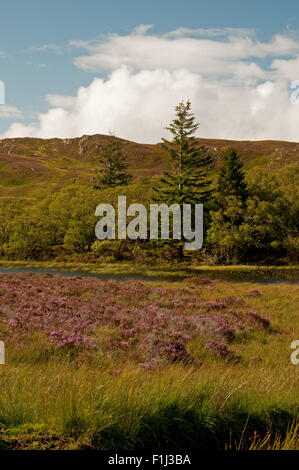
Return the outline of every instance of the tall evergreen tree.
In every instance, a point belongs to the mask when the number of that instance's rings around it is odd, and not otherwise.
[[[126,158],[123,154],[121,140],[110,134],[109,138],[106,143],[99,148],[99,161],[104,167],[97,171],[100,173],[95,187],[98,189],[127,185],[130,181],[132,177],[125,170],[129,167],[126,162]]]
[[[218,198],[223,200],[228,196],[234,196],[240,199],[244,204],[248,196],[248,192],[247,185],[245,179],[245,174],[243,170],[243,166],[240,160],[236,150],[233,148],[228,148],[224,153],[224,160],[223,165],[220,171],[218,181],[217,192],[219,196]]]
[[[206,148],[197,145],[194,134],[200,125],[195,122],[195,118],[191,111],[191,101],[181,101],[175,108],[176,117],[166,129],[172,134],[172,140],[170,141],[163,139],[162,147],[168,152],[172,165],[172,172],[164,172],[160,180],[161,186],[155,190],[156,194],[154,198],[156,202],[176,203],[180,204],[187,203],[205,203],[211,198],[211,181],[208,176],[209,166],[212,160]]]

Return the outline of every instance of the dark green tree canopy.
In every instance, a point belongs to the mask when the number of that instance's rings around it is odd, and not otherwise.
[[[126,162],[126,158],[123,154],[121,140],[110,134],[110,135],[106,143],[99,148],[99,156],[100,154],[99,162],[103,165],[102,169],[98,170],[99,175],[95,186],[97,189],[112,188],[118,186],[128,185],[128,184],[132,178],[125,170],[129,167]]]
[[[239,198],[244,204],[248,196],[248,192],[247,185],[245,179],[245,174],[243,170],[243,166],[235,149],[233,148],[228,148],[224,153],[224,160],[223,165],[220,171],[217,188],[218,198],[223,200],[227,197],[232,196]]]
[[[163,139],[162,147],[168,152],[172,165],[172,171],[163,173],[161,180],[161,185],[156,191],[155,201],[159,202],[176,203],[180,204],[187,203],[204,203],[210,199],[212,191],[210,187],[211,181],[208,176],[208,173],[212,158],[207,149],[198,145],[194,135],[200,124],[195,122],[195,118],[191,111],[191,101],[181,101],[175,108],[176,117],[166,129],[172,134],[172,140],[170,141]]]

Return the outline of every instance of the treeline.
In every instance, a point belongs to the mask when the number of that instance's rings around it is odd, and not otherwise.
[[[176,259],[179,255],[177,246],[174,242],[117,240],[101,242],[95,239],[94,231],[97,220],[94,214],[95,207],[101,202],[107,202],[117,207],[117,195],[126,195],[128,203],[139,202],[148,207],[156,192],[152,189],[159,184],[160,178],[156,176],[151,178],[141,178],[124,187],[99,190],[89,186],[76,184],[62,189],[39,202],[17,199],[0,199],[0,253],[2,258],[26,260],[34,259],[43,260],[57,258],[62,260],[71,258],[81,260],[132,260],[138,262],[150,262]],[[195,258],[205,263],[250,263],[259,261],[273,263],[277,260],[290,263],[298,261],[299,238],[298,233],[299,208],[298,187],[299,170],[294,164],[271,173],[264,169],[252,169],[246,173],[246,179],[248,195],[245,205],[236,194],[227,196],[223,193],[218,193],[220,208],[216,202],[217,192],[214,193],[215,199],[210,204],[210,210],[205,213],[205,232],[203,249],[197,252],[187,252],[186,256]]]
[[[101,165],[97,184],[93,186],[75,184],[64,188],[40,201],[14,198],[0,199],[0,257],[13,260],[47,260],[52,259],[86,261],[117,261],[124,260],[149,263],[187,259],[192,258],[205,264],[230,263],[294,263],[298,261],[299,238],[298,234],[299,208],[299,171],[297,165],[290,165],[278,170],[269,172],[265,167],[257,167],[245,172],[237,153],[233,148],[228,148],[221,157],[222,166],[217,174],[212,163],[215,157],[204,147],[199,147],[193,136],[198,127],[191,110],[191,104],[182,102],[176,108],[176,116],[168,128],[172,136],[172,141],[163,140],[163,145],[170,158],[169,171],[160,176],[147,177],[132,181],[122,152],[121,141],[112,136],[109,142],[99,149],[99,161]],[[100,241],[95,239],[95,225],[97,220],[94,214],[97,205],[104,202],[117,207],[118,195],[126,195],[128,204],[139,202],[147,207],[154,202],[204,204],[204,248],[196,252],[182,252],[183,242],[177,241],[124,240]]]

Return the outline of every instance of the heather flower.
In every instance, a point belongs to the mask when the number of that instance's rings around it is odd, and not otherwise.
[[[227,339],[228,342],[232,342],[235,337],[235,331],[231,328],[228,325],[221,317],[218,321],[218,326],[215,331],[216,333],[222,336]]]
[[[216,341],[215,340],[212,340],[208,341],[206,346],[209,351],[213,353],[218,357],[231,357],[229,358],[235,357],[235,353],[232,350],[228,349],[227,345],[225,343]]]
[[[262,324],[263,327],[267,327],[270,326],[270,320],[265,317],[262,316],[257,313],[257,312],[249,310],[248,312],[247,310],[247,315],[248,315],[255,319],[258,323]]]
[[[215,300],[213,301],[202,302],[201,305],[203,307],[213,308],[218,309],[226,308],[226,304],[225,303],[220,301]]]
[[[139,281],[104,281],[90,277],[66,277],[61,275],[9,274],[0,274],[0,290],[1,294],[0,319],[6,327],[10,337],[19,338],[20,344],[34,331],[42,331],[56,348],[76,348],[89,349],[100,348],[96,334],[104,327],[116,333],[106,341],[106,348],[114,350],[119,348],[139,363],[157,365],[164,361],[190,360],[186,348],[187,342],[198,335],[205,336],[212,349],[221,356],[226,354],[227,344],[232,342],[241,331],[270,325],[268,320],[252,310],[246,311],[243,299],[230,297],[219,299],[204,301],[197,295],[197,290],[183,284],[175,288],[166,288]],[[194,278],[202,283],[203,278]]]

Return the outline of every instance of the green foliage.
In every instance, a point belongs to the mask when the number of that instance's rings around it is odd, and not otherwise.
[[[0,254],[2,258],[17,259],[50,259],[56,256],[89,253],[90,258],[110,261],[127,260],[151,264],[180,258],[180,252],[176,243],[172,241],[146,241],[142,243],[125,240],[118,247],[117,240],[110,242],[96,242],[97,249],[94,245],[95,239],[94,229],[97,220],[94,214],[96,206],[101,203],[111,203],[116,209],[118,195],[126,195],[128,204],[138,202],[144,204],[148,210],[153,196],[153,188],[157,186],[159,176],[148,178],[140,178],[121,188],[121,194],[118,187],[97,190],[87,185],[72,184],[63,188],[39,202],[24,199],[8,198],[0,200]],[[210,257],[212,262],[223,263],[254,263],[260,260],[267,263],[294,263],[298,262],[299,244],[299,169],[294,165],[270,173],[264,169],[246,172],[246,182],[249,195],[245,206],[240,198],[233,194],[222,199],[225,203],[223,207],[215,206],[215,210],[209,212],[209,217],[205,221],[204,250],[187,255],[192,259],[204,262]]]
[[[24,210],[22,214],[14,219],[14,224],[12,234],[10,239],[9,252],[14,254],[20,259],[37,259],[43,257],[43,255],[47,255],[50,249],[50,237],[49,222],[46,217],[42,217],[38,210],[30,207]]]
[[[295,262],[298,258],[298,246],[299,212],[298,199],[299,193],[298,186],[298,168],[294,167],[287,167],[279,172],[270,174],[264,170],[252,172],[248,175],[247,181],[249,196],[246,201],[246,207],[242,202],[241,198],[234,195],[223,198],[224,207],[211,213],[211,224],[208,230],[207,241],[210,250],[217,252],[219,261],[232,261],[237,262],[241,260],[256,259],[262,257],[271,256],[277,259],[282,255],[286,255],[289,261]]]
[[[218,203],[222,204],[220,203],[228,196],[234,196],[240,199],[244,204],[248,196],[248,192],[246,183],[245,178],[245,174],[243,170],[243,166],[235,149],[233,148],[228,148],[224,153],[224,163],[220,171],[218,181],[217,191],[219,196]]]
[[[14,201],[8,199],[0,200],[0,256],[3,256],[8,243],[9,243],[10,235],[13,229],[13,223],[15,215],[16,217],[18,204]]]
[[[165,202],[169,204],[176,203],[180,204],[187,203],[206,203],[211,197],[212,192],[211,187],[211,181],[208,176],[209,165],[211,164],[212,158],[205,147],[199,147],[195,140],[194,134],[200,125],[195,122],[195,118],[191,111],[191,104],[188,100],[186,104],[182,101],[175,107],[176,117],[166,129],[172,134],[172,142],[164,139],[162,146],[168,153],[172,163],[173,169],[172,173],[164,172],[154,198],[156,202]]]
[[[128,164],[126,162],[126,158],[123,154],[121,140],[111,134],[110,137],[104,144],[99,147],[99,152],[100,156],[99,161],[104,167],[98,171],[100,174],[96,187],[98,189],[109,188],[113,188],[117,186],[123,186],[128,184],[131,179],[131,175],[130,175],[124,171],[128,168]]]
[[[86,136],[79,140],[83,150],[95,154],[95,149],[100,150],[100,160],[104,168],[99,178],[97,188],[92,187],[92,182],[81,184],[75,179],[75,183],[56,184],[54,192],[52,185],[25,198],[21,185],[17,196],[0,199],[0,256],[5,259],[20,260],[28,259],[45,260],[55,258],[82,261],[129,261],[150,264],[183,259],[183,240],[149,240],[132,242],[128,240],[97,242],[94,231],[96,223],[95,209],[99,203],[112,204],[116,210],[116,221],[118,196],[127,196],[127,205],[134,203],[143,203],[149,212],[150,202],[173,204],[204,203],[204,248],[195,253],[184,253],[191,263],[216,264],[248,263],[285,264],[298,262],[299,244],[299,170],[295,163],[275,170],[261,166],[245,171],[235,149],[229,148],[224,152],[223,165],[218,174],[213,165],[211,152],[199,145],[194,136],[199,126],[191,111],[191,103],[181,101],[175,109],[176,117],[167,128],[173,137],[171,141],[164,139],[162,146],[170,160],[170,170],[161,176],[141,177],[133,181],[125,171],[127,167],[120,140],[113,136],[93,142],[92,152],[86,145]],[[59,152],[59,165],[63,162]]]

